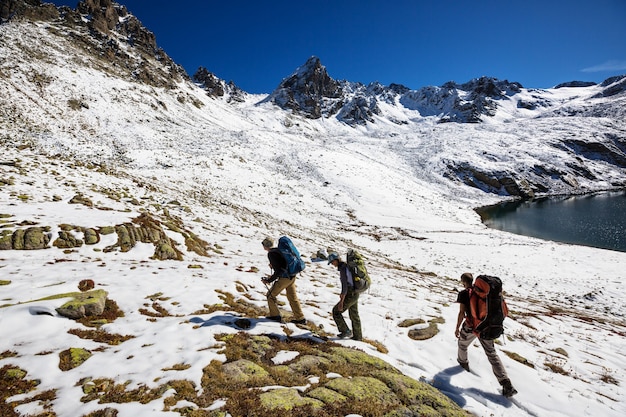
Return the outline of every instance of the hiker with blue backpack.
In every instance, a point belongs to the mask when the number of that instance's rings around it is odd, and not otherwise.
[[[293,314],[293,318],[291,322],[297,324],[306,324],[306,320],[303,313],[296,291],[296,277],[298,273],[304,269],[304,263],[301,258],[299,253],[289,238],[283,235],[279,240],[278,247],[274,247],[274,243],[272,239],[266,237],[262,242],[262,246],[267,252],[271,270],[273,271],[271,275],[261,278],[264,284],[273,284],[268,290],[267,297],[269,314],[266,318],[273,321],[282,322],[282,317],[277,304],[277,297],[282,291],[286,291],[286,295]]]

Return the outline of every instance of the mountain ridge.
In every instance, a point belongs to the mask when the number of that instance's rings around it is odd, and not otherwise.
[[[566,83],[549,90],[523,88],[522,84],[483,76],[461,84],[453,82],[413,90],[398,84],[387,86],[334,80],[315,55],[282,81],[271,95],[252,95],[241,90],[232,82],[227,83],[202,67],[191,78],[158,47],[154,35],[122,6],[109,0],[80,1],[75,10],[30,0],[26,2],[1,0],[4,65],[0,69],[1,108],[6,135],[13,136],[11,132],[26,132],[34,143],[91,159],[136,164],[177,165],[165,149],[171,146],[199,147],[199,139],[187,145],[181,143],[201,132],[233,138],[233,143],[251,143],[254,129],[270,130],[279,137],[352,136],[397,143],[392,146],[413,168],[413,175],[457,188],[469,186],[494,195],[527,198],[547,194],[574,194],[626,187],[625,161],[626,76],[612,77],[597,85]],[[469,149],[455,149],[456,140],[447,138],[449,134],[476,143]],[[438,150],[438,156],[420,154],[418,145]],[[146,159],[140,156],[153,146],[160,150]]]

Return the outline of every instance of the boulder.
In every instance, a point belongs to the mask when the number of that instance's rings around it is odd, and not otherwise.
[[[99,316],[104,312],[107,296],[107,292],[101,289],[78,293],[73,293],[74,299],[65,303],[60,307],[56,309],[58,314],[68,318],[76,320],[89,316]]]

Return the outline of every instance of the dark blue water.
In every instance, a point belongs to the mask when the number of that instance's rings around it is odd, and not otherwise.
[[[478,209],[484,224],[489,227],[514,233],[543,239],[614,250],[626,252],[626,191],[621,191],[571,197],[553,197],[540,199],[529,202],[521,202],[505,203]]]

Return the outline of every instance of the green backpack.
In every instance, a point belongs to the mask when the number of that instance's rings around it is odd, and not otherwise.
[[[353,278],[354,292],[359,293],[366,291],[371,286],[371,280],[364,263],[362,255],[354,249],[349,249],[347,253],[346,262]]]

